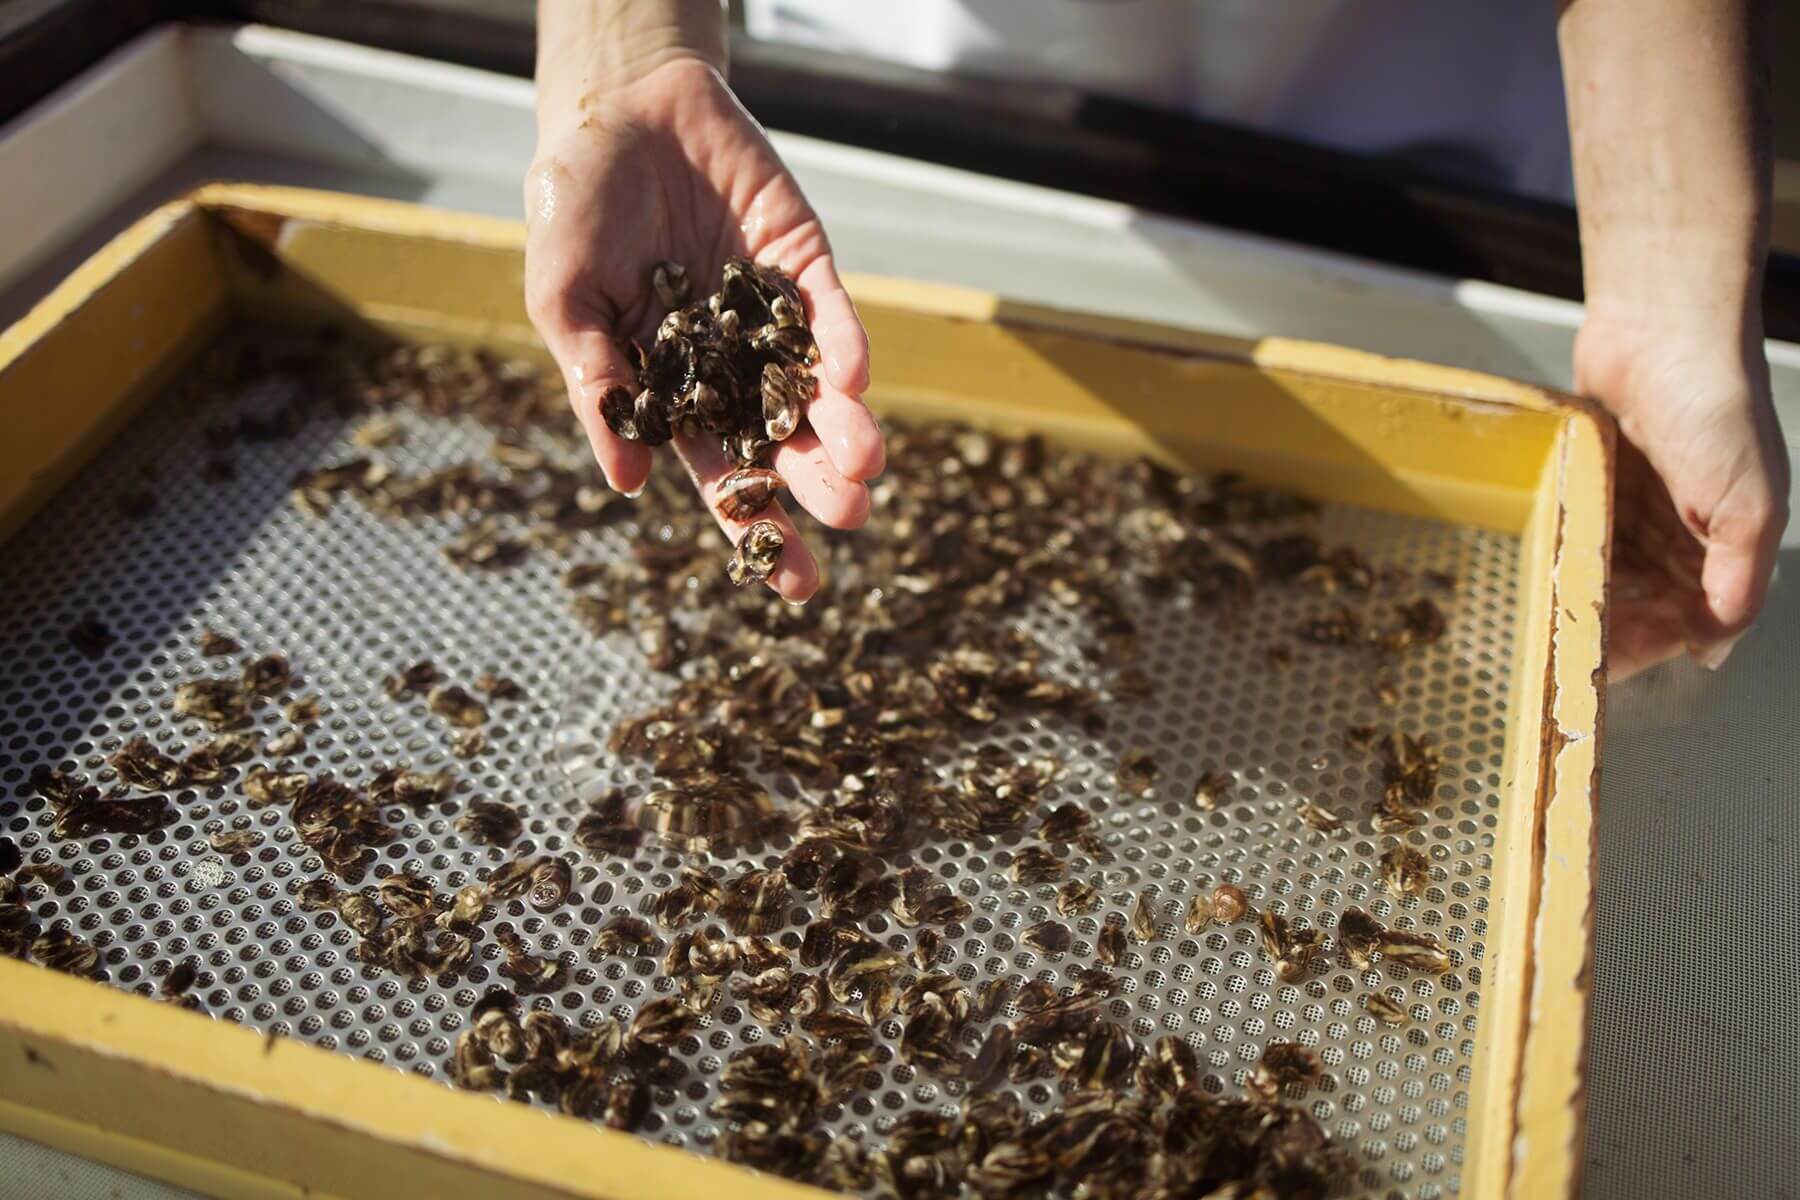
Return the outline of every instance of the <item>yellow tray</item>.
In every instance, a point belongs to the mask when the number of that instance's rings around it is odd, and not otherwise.
[[[1575,400],[1482,375],[1273,338],[1253,343],[1012,303],[989,295],[882,278],[850,280],[877,352],[876,408],[1030,430],[1113,454],[1148,454],[1194,470],[1230,467],[1313,496],[1504,531],[1520,537],[1519,595],[1494,862],[1461,1194],[1483,1200],[1570,1195],[1579,1189],[1592,928],[1593,808],[1599,751],[1613,435],[1607,419]],[[227,1196],[800,1196],[812,1190],[623,1134],[456,1090],[294,1040],[274,1039],[113,989],[0,958],[0,1128],[206,1191]],[[288,189],[219,185],[159,209],[115,239],[0,339],[0,405],[10,434],[0,446],[0,537],[17,530],[234,312],[305,321],[358,319],[400,334],[539,352],[521,305],[521,227],[389,202]]]

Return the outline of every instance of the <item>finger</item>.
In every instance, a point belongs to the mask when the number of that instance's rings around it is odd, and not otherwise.
[[[807,409],[808,421],[839,474],[849,480],[864,481],[879,475],[885,466],[885,441],[876,419],[861,400],[845,394],[825,379],[819,379],[816,394]]]
[[[781,555],[767,582],[782,598],[794,603],[804,603],[816,592],[820,581],[818,566],[796,527],[779,503],[772,504],[747,522],[730,521],[719,513],[716,502],[718,485],[732,467],[718,446],[708,439],[678,438],[674,444],[703,502],[734,546],[753,523],[762,520],[772,520],[782,532],[784,543]]]
[[[1718,638],[1735,635],[1748,627],[1763,604],[1774,559],[1772,550],[1759,544],[1747,546],[1716,544],[1708,547],[1702,574],[1704,597],[1704,616],[1710,627],[1702,627],[1698,632]]]
[[[569,401],[584,430],[593,453],[610,487],[630,495],[642,489],[649,475],[652,457],[648,447],[621,439],[608,428],[601,414],[601,398],[611,387],[630,385],[633,371],[610,336],[597,329],[558,328],[553,332],[542,330],[546,344],[561,369]]]
[[[812,429],[803,428],[777,446],[772,457],[772,467],[783,477],[794,500],[826,526],[841,529],[857,529],[867,520],[870,504],[869,490],[860,482],[843,478]]]
[[[1741,477],[1707,524],[1704,562],[1699,575],[1703,597],[1689,642],[1697,657],[1716,667],[1723,655],[1706,653],[1738,637],[1754,619],[1764,602],[1787,518],[1785,497],[1777,497],[1769,473],[1756,470]]]
[[[797,278],[796,282],[811,315],[811,328],[820,352],[823,378],[841,392],[852,397],[859,397],[869,386],[869,340],[854,305],[837,275],[831,254],[825,253],[813,258]]]
[[[1662,559],[1644,559],[1634,541],[1622,540],[1616,544],[1606,647],[1609,682],[1620,682],[1648,668],[1681,655],[1686,647],[1688,624],[1687,610],[1691,593],[1669,577]]]
[[[1651,667],[1680,656],[1685,648],[1685,620],[1679,608],[1652,600],[1648,605],[1620,604],[1612,616],[1607,658],[1609,682],[1621,682]]]
[[[1690,609],[1686,650],[1701,665],[1714,671],[1724,664],[1738,641],[1762,609],[1771,577],[1776,554],[1775,547],[1719,545],[1708,547],[1703,574],[1703,590]]]

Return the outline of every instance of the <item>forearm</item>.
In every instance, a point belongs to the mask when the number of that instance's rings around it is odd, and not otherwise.
[[[537,23],[537,108],[540,141],[548,130],[580,122],[588,108],[607,90],[634,82],[664,63],[679,58],[699,58],[724,73],[727,63],[727,27],[724,0],[540,0]]]
[[[1590,318],[1653,329],[1674,319],[1716,323],[1720,333],[1761,340],[1760,292],[1768,235],[1769,166],[1765,0],[1565,0],[1559,22],[1583,252],[1584,280]]]

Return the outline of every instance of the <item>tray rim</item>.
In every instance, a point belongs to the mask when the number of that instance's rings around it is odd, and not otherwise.
[[[1527,982],[1514,1019],[1482,1028],[1492,1070],[1471,1087],[1472,1104],[1491,1102],[1471,1128],[1462,1186],[1471,1197],[1574,1195],[1579,1189],[1585,1115],[1585,1063],[1592,960],[1593,838],[1605,660],[1603,639],[1611,517],[1612,425],[1596,406],[1545,389],[1472,372],[1283,338],[1253,341],[1005,301],[992,293],[859,275],[849,282],[858,298],[961,319],[1033,326],[1180,355],[1219,359],[1262,371],[1286,371],[1555,416],[1560,429],[1537,494],[1551,532],[1549,621],[1541,631],[1545,677],[1539,737],[1519,745],[1519,773],[1535,780],[1529,825]],[[749,1195],[815,1195],[814,1190],[627,1135],[505,1106],[497,1123],[491,1101],[308,1045],[280,1042],[108,987],[52,975],[29,964],[0,959],[0,1054],[31,1065],[60,1061],[82,1078],[129,1071],[140,1112],[157,1096],[243,1120],[253,1111],[277,1114],[290,1133],[332,1155],[350,1145],[367,1170],[352,1179],[358,1194],[382,1175],[376,1153],[383,1145],[451,1167],[455,1194],[479,1194],[494,1172],[536,1194],[627,1197],[664,1195],[714,1183]],[[113,239],[0,337],[0,408],[6,404],[6,373],[83,306],[197,214],[276,234],[286,220],[312,221],[516,253],[524,242],[519,223],[390,201],[267,186],[215,184],[162,206]],[[134,1141],[132,1113],[111,1090],[98,1110],[76,1101],[83,1088],[41,1088],[41,1072],[15,1071],[0,1083],[0,1127],[11,1126],[12,1106],[37,1099],[47,1110],[92,1126],[91,1151],[160,1175],[172,1169]],[[371,1076],[413,1088],[430,1121],[402,1120],[404,1104],[360,1103],[355,1121],[325,1113],[313,1085],[329,1081],[365,1098],[391,1094]],[[596,1182],[550,1168],[601,1153],[626,1176]],[[531,1152],[495,1156],[489,1134],[516,1130]],[[208,1072],[174,1056],[174,1049],[199,1050]],[[1587,503],[1566,505],[1573,487]],[[0,448],[0,467],[18,455]]]

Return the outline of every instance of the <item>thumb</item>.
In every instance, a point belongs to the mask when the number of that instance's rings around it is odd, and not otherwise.
[[[647,480],[652,460],[649,448],[616,436],[606,424],[601,412],[602,397],[613,387],[635,387],[634,373],[612,337],[599,327],[582,327],[538,321],[538,327],[563,376],[571,408],[582,425],[595,458],[611,488],[629,495],[641,490]]]

